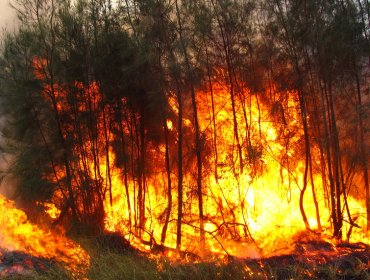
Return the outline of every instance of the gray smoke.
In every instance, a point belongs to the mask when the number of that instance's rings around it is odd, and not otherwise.
[[[10,1],[8,0],[0,0],[0,33],[3,33],[4,28],[5,29],[9,31],[12,31],[14,27],[15,25],[16,27],[16,19],[15,12],[11,6],[10,5]]]

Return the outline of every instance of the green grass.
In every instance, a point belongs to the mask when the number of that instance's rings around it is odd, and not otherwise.
[[[145,255],[133,252],[122,253],[111,248],[109,249],[100,246],[93,240],[80,240],[81,245],[89,252],[91,257],[90,264],[90,268],[87,274],[87,278],[91,280],[153,280],[159,279],[168,280],[209,280],[228,279],[232,280],[245,279],[293,279],[297,280],[310,279],[353,279],[370,280],[367,264],[362,263],[358,258],[349,259],[344,267],[343,264],[311,265],[303,263],[299,263],[285,266],[279,263],[270,266],[266,265],[262,267],[258,262],[249,261],[247,266],[244,261],[235,261],[227,263],[209,262],[181,264],[174,264],[163,258],[151,259]],[[51,268],[50,270],[40,273],[36,273],[26,276],[9,277],[5,280],[29,280],[34,279],[38,280],[71,279],[70,274],[64,270],[59,268]]]
[[[92,280],[107,279],[133,279],[131,280],[140,279],[162,279],[159,272],[157,271],[155,262],[150,261],[144,257],[136,255],[131,253],[127,255],[122,255],[115,253],[109,252],[105,252],[94,258],[92,260],[89,272],[88,273],[88,278]]]

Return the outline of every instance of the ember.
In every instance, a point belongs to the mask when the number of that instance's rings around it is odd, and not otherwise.
[[[347,277],[351,279],[355,277],[365,277],[370,271],[369,262],[370,264],[370,247],[362,243],[352,244],[343,244],[340,246],[334,246],[328,242],[320,241],[308,241],[304,243],[296,243],[296,247],[291,254],[281,255],[262,259],[258,261],[247,260],[242,262],[248,267],[253,267],[255,271],[261,271],[263,275],[267,275],[265,269],[269,268],[275,271],[275,277],[278,279],[289,279],[294,272],[292,270],[300,269],[302,271],[295,273],[308,279],[326,279],[329,277]],[[329,275],[328,268],[331,268],[333,272]]]
[[[0,277],[7,277],[13,275],[31,275],[35,272],[45,273],[47,270],[52,268],[55,264],[50,259],[46,259],[41,257],[35,257],[22,252],[15,251],[9,252],[0,249]]]

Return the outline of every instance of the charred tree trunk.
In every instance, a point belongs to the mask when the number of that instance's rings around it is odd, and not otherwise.
[[[341,205],[341,192],[342,192],[341,188],[339,168],[340,162],[340,153],[338,132],[336,124],[336,119],[334,109],[334,105],[332,89],[332,83],[329,78],[328,85],[328,103],[330,115],[330,124],[331,132],[333,139],[332,143],[333,159],[333,167],[332,165],[333,170],[335,187],[337,219],[337,223],[334,227],[334,235],[339,241],[342,237],[342,221],[343,221]]]
[[[362,106],[363,108],[362,100],[360,82],[356,67],[355,68],[356,87],[357,93],[357,112],[358,130],[360,145],[360,158],[363,171],[363,175],[365,186],[366,213],[367,221],[367,230],[370,231],[370,190],[369,183],[368,164],[367,160],[368,160],[366,145],[364,134],[364,128],[363,119]],[[370,55],[369,57],[369,63],[370,61]]]
[[[218,182],[218,158],[217,137],[217,132],[216,121],[215,108],[214,95],[212,82],[210,64],[209,66],[209,61],[208,50],[206,46],[205,54],[206,53],[207,73],[209,88],[211,96],[212,117],[213,131],[213,142],[215,155],[214,161],[215,159],[214,170],[214,174],[216,182]]]
[[[202,183],[202,163],[201,154],[200,131],[198,117],[197,107],[196,100],[193,75],[188,54],[183,37],[183,31],[181,17],[179,8],[177,0],[175,0],[176,12],[178,24],[180,41],[181,46],[185,60],[185,64],[187,72],[187,77],[190,87],[192,104],[194,120],[195,132],[196,155],[197,161],[197,191],[199,212],[200,228],[200,251],[203,252],[205,248],[205,240],[204,221],[203,206]]]
[[[169,221],[172,209],[172,193],[171,172],[170,164],[169,145],[169,139],[168,134],[169,134],[166,117],[164,111],[163,105],[161,104],[162,117],[163,125],[163,129],[165,144],[165,162],[167,177],[167,204],[165,221],[162,229],[161,238],[161,244],[164,245]]]
[[[140,178],[137,163],[135,166],[135,159],[138,163],[140,160],[140,152],[138,132],[136,116],[134,113],[131,113],[131,139],[132,147],[131,151],[132,157],[131,163],[132,167],[132,175],[134,187],[134,191],[135,219],[135,230],[139,237],[141,235],[140,222],[140,207],[142,199],[142,183]]]
[[[110,129],[108,124],[107,126],[106,114],[104,108],[103,109],[103,120],[104,128],[105,146],[106,166],[106,177],[108,181],[107,183],[106,181],[106,189],[108,189],[109,193],[109,197],[110,205],[112,205],[112,199],[113,201],[112,192],[112,182],[110,166],[109,143],[109,135]],[[105,197],[105,193],[104,191],[104,195]]]
[[[129,189],[128,184],[128,166],[126,158],[124,158],[123,162],[123,166],[124,184],[126,196],[128,210],[128,214],[129,228],[131,232],[132,224],[132,220],[131,205]],[[119,128],[121,139],[122,151],[125,157],[126,157],[127,152],[126,151],[126,146],[125,135],[123,126],[122,109],[121,102],[120,100],[118,104],[119,112],[118,111],[119,119]]]
[[[182,210],[183,202],[183,157],[183,123],[182,125],[183,119],[183,105],[181,93],[180,88],[179,82],[176,78],[177,95],[178,109],[178,180],[177,184],[178,192],[178,198],[177,221],[176,245],[176,247],[179,251],[181,248],[181,240],[182,234],[181,227],[182,229],[182,224],[183,208]]]
[[[303,127],[305,142],[305,169],[303,179],[303,187],[300,193],[299,205],[303,220],[307,229],[311,229],[304,209],[304,200],[303,202],[305,192],[307,187],[307,182],[309,165],[310,151],[310,145],[308,131],[307,117],[306,106],[303,94],[302,89],[298,89],[298,94],[300,106],[300,110]]]
[[[239,173],[241,174],[243,171],[243,155],[238,132],[238,123],[236,114],[235,93],[235,85],[233,75],[233,70],[231,48],[231,44],[229,36],[230,36],[226,26],[222,25],[222,21],[217,14],[216,18],[221,34],[222,42],[222,46],[224,53],[226,61],[227,67],[228,81],[230,88],[230,94],[232,110],[233,123],[234,135],[236,141],[239,160]],[[211,0],[212,4],[215,9],[215,4],[213,0]]]
[[[142,104],[141,112],[140,125],[140,156],[139,177],[140,175],[139,181],[141,181],[141,201],[139,207],[139,224],[140,230],[143,230],[145,226],[145,221],[146,219],[145,214],[146,192],[146,178],[145,157],[146,150],[145,127],[145,111],[144,104]]]
[[[232,75],[230,56],[226,43],[224,41],[224,47],[226,58],[228,71],[230,87],[230,93],[232,110],[233,120],[234,136],[236,141],[238,153],[239,161],[239,173],[241,174],[243,171],[243,155],[238,132],[239,131],[238,127],[238,123],[236,114],[235,93],[234,83]]]
[[[309,159],[309,170],[310,174],[311,188],[312,192],[313,200],[315,207],[316,218],[318,230],[320,232],[322,231],[322,227],[320,217],[320,212],[316,194],[314,179],[313,173],[312,162],[312,157],[311,152],[310,150]]]
[[[336,207],[337,207],[336,202],[335,189],[334,180],[332,172],[332,167],[331,144],[332,138],[329,129],[327,112],[326,108],[327,108],[326,104],[327,100],[326,99],[327,92],[326,86],[326,82],[324,82],[324,88],[321,87],[320,91],[321,103],[321,110],[322,114],[325,133],[324,135],[326,155],[327,159],[327,163],[328,175],[330,191],[331,213],[331,218],[335,233],[337,231],[337,227],[338,221]]]

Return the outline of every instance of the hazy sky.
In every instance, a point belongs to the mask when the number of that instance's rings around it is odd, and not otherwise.
[[[0,30],[2,31],[4,27],[10,28],[8,27],[10,27],[14,24],[15,18],[13,9],[11,8],[9,4],[9,0],[0,0]]]

